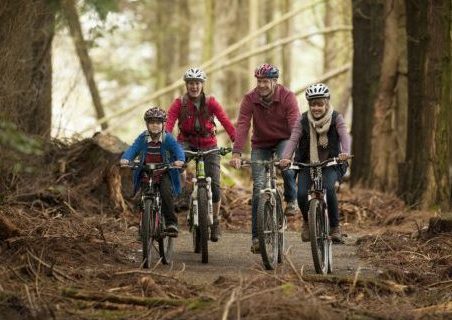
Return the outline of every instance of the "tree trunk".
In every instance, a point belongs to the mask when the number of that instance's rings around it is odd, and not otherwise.
[[[104,118],[105,116],[104,108],[102,104],[101,99],[94,77],[94,70],[92,62],[88,52],[88,48],[84,39],[76,6],[74,0],[62,0],[61,5],[62,9],[67,21],[70,33],[73,39],[76,50],[91,96],[95,110],[97,119],[99,120]],[[101,123],[102,130],[108,129],[108,123],[105,121]]]
[[[451,57],[450,46],[451,0],[428,1],[406,0],[408,65],[408,95],[409,107],[407,148],[405,166],[405,183],[399,191],[405,200],[411,205],[426,208],[439,207],[445,210],[451,208],[450,195],[451,189],[448,176],[449,136],[448,111],[450,107],[450,75],[451,71],[450,62]]]
[[[20,0],[16,1],[3,1],[0,5],[0,72],[1,76],[0,83],[0,119],[15,123],[19,129],[28,134],[40,136],[49,140],[51,132],[51,84],[52,80],[51,51],[54,32],[55,10],[46,0],[37,0],[31,1]]]
[[[222,32],[219,38],[221,48],[226,48],[235,43],[240,39],[241,35],[246,34],[248,29],[247,19],[247,13],[246,2],[242,0],[228,0],[218,2],[216,9],[217,14],[219,18],[218,23],[218,32]],[[238,112],[238,106],[246,88],[248,88],[248,82],[249,76],[247,70],[247,60],[238,64],[233,68],[225,69],[223,78],[221,81],[224,94],[222,100],[228,114],[231,118],[235,118]],[[223,12],[227,14],[219,14]]]
[[[215,6],[215,2],[212,0],[205,0],[205,15],[204,36],[202,48],[202,61],[204,62],[209,60],[213,57],[214,49],[214,41],[215,23],[214,18]],[[209,81],[205,84],[207,84],[207,89],[209,92],[209,89],[213,83],[212,79],[212,75],[209,75]]]
[[[282,54],[281,59],[281,76],[283,85],[289,88],[291,87],[291,76],[292,48],[292,44],[290,43],[283,46],[281,54]],[[281,33],[280,37],[285,38],[292,34],[293,30],[293,19],[285,21],[282,25],[280,29]],[[280,0],[281,6],[281,10],[282,14],[292,11],[292,2],[289,0]]]
[[[397,168],[399,157],[396,151],[397,136],[396,125],[404,125],[396,122],[396,112],[395,97],[398,69],[398,23],[399,13],[397,1],[386,1],[384,11],[385,22],[384,23],[384,45],[383,60],[381,66],[379,85],[377,96],[374,106],[373,115],[373,124],[371,142],[371,170],[368,185],[383,191],[392,191],[396,190],[398,182],[398,175]]]
[[[258,28],[258,12],[259,4],[258,0],[249,0],[249,11],[248,30],[248,34],[255,32]],[[257,59],[254,55],[248,59],[248,65],[249,77],[248,75],[249,83],[248,87],[254,85],[254,71],[257,65]],[[255,38],[249,41],[249,48],[250,50],[256,47],[257,39]]]
[[[181,78],[184,72],[185,72],[189,65],[190,40],[191,24],[190,25],[191,13],[189,3],[188,1],[178,1],[177,6],[177,14],[179,18],[177,21],[179,31],[178,34],[178,64],[179,68],[176,71],[176,75],[174,80]],[[185,88],[175,89],[175,96],[181,96],[184,92]]]
[[[174,62],[176,57],[176,47],[177,43],[173,38],[176,33],[174,14],[175,0],[167,0],[165,1],[157,1],[157,8],[156,10],[157,20],[155,24],[153,24],[153,28],[156,28],[156,67],[155,65],[156,83],[155,88],[159,89],[165,87],[173,82],[171,77],[174,73]],[[174,97],[169,95],[157,98],[157,104],[160,106],[168,106],[170,102]]]
[[[352,36],[351,32],[347,32],[329,33],[325,34],[324,61],[324,68],[323,73],[326,73],[348,63],[352,58]],[[351,76],[349,71],[327,82],[331,88],[333,93],[331,97],[331,100],[335,110],[344,115],[349,103],[350,98]],[[351,0],[339,1],[334,2],[330,1],[325,3],[325,14],[324,22],[325,28],[347,25],[351,25]]]
[[[354,159],[352,163],[352,168],[351,183],[354,185],[361,181],[366,181],[371,167],[371,153],[370,144],[371,138],[373,107],[377,92],[383,51],[383,1],[363,0],[353,0],[353,45],[354,49],[353,64],[353,90],[352,94],[353,102],[352,130]]]
[[[272,21],[275,17],[277,12],[277,8],[278,4],[276,0],[271,0],[269,1],[265,1],[264,5],[261,4],[264,11],[262,16],[264,17],[262,26]],[[276,49],[266,52],[264,59],[266,62],[271,63],[275,65],[280,65],[277,57],[281,56],[276,54],[280,48],[276,48]],[[269,30],[265,34],[265,43],[271,43],[277,39],[277,32],[279,28],[274,28]]]

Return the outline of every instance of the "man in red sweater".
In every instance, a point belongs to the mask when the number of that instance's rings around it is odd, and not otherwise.
[[[247,93],[242,100],[236,127],[236,138],[230,163],[234,168],[241,168],[241,154],[247,139],[252,119],[253,129],[253,134],[251,138],[252,147],[251,154],[251,160],[270,160],[275,151],[280,158],[287,141],[290,137],[292,129],[300,115],[298,105],[295,94],[277,82],[279,71],[274,65],[264,64],[255,69],[255,76],[258,80],[255,88]],[[260,253],[256,226],[258,199],[260,190],[264,187],[265,179],[265,169],[261,165],[252,164],[253,191],[252,204],[252,241],[251,252]],[[297,211],[295,173],[291,170],[284,170],[283,174],[284,184],[284,197],[287,204],[285,211],[285,215],[294,215]]]
[[[168,109],[168,119],[166,125],[166,131],[172,132],[176,122],[178,122],[179,132],[177,139],[185,149],[196,150],[209,150],[217,147],[214,117],[223,125],[232,142],[235,138],[235,129],[229,118],[217,100],[212,96],[206,96],[203,89],[204,83],[207,78],[205,74],[201,69],[195,68],[190,68],[185,72],[184,77],[187,91],[184,96],[175,99]],[[207,176],[211,177],[212,181],[213,224],[211,230],[211,241],[217,242],[220,234],[219,214],[221,201],[220,186],[220,154],[212,153],[205,156],[205,171]]]

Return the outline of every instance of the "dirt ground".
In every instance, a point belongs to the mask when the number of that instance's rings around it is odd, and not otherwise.
[[[338,196],[343,228],[347,235],[346,244],[334,246],[334,273],[325,277],[314,273],[309,244],[300,242],[300,216],[290,219],[287,235],[288,256],[275,271],[264,270],[259,255],[250,253],[250,193],[248,188],[231,187],[224,190],[223,209],[223,238],[217,243],[209,243],[209,264],[201,264],[199,255],[192,252],[191,237],[187,230],[183,210],[179,215],[181,231],[176,243],[174,262],[170,265],[157,264],[150,270],[140,269],[141,256],[140,244],[136,239],[138,221],[131,211],[131,199],[118,197],[114,187],[119,181],[106,179],[103,175],[114,176],[112,169],[102,171],[93,169],[78,157],[93,147],[88,144],[80,144],[68,150],[63,145],[46,156],[56,165],[26,178],[8,176],[8,184],[0,184],[5,191],[0,199],[0,319],[452,319],[452,234],[434,226],[431,219],[438,215],[433,211],[412,211],[393,195],[357,188],[349,190],[345,184]],[[116,201],[108,200],[108,194],[117,196]],[[65,164],[59,161],[64,153]]]

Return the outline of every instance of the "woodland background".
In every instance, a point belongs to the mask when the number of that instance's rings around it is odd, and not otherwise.
[[[323,81],[331,87],[333,105],[349,119],[353,141],[352,183],[397,193],[410,205],[447,210],[451,203],[451,82],[451,1],[389,0],[374,1],[358,0],[351,1],[229,0],[222,1],[204,0],[131,1],[121,0],[32,0],[5,0],[0,3],[0,84],[1,148],[18,148],[31,136],[39,141],[57,138],[89,135],[100,128],[131,142],[141,124],[141,114],[151,103],[167,107],[172,100],[183,92],[182,74],[188,66],[202,66],[208,73],[207,91],[216,95],[224,106],[231,118],[235,119],[240,99],[253,86],[252,69],[263,61],[280,66],[282,83],[297,93],[302,111],[306,108],[303,97],[304,89],[310,83]]]

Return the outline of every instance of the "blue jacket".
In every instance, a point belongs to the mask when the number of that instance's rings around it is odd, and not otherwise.
[[[140,164],[140,168],[134,171],[133,175],[134,193],[138,190],[142,168],[141,168],[145,160],[147,151],[149,132],[146,130],[138,136],[133,143],[124,153],[120,159],[126,159],[130,161],[134,160],[139,155]],[[162,142],[160,150],[164,163],[168,164],[177,160],[181,161],[185,161],[185,156],[183,148],[178,143],[171,134],[163,132]],[[170,178],[172,184],[173,194],[180,194],[181,192],[180,174],[179,169],[169,169]]]

